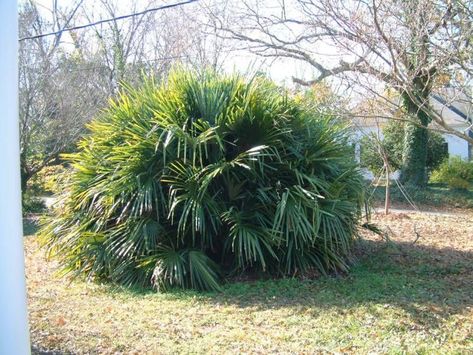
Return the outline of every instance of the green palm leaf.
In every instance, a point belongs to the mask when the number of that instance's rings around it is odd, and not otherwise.
[[[78,144],[78,152],[64,157],[72,165],[72,172],[65,186],[61,205],[46,220],[40,234],[49,256],[58,258],[67,273],[129,285],[138,285],[163,290],[174,287],[218,290],[223,276],[250,270],[282,275],[291,275],[313,268],[325,272],[347,268],[363,205],[363,183],[347,142],[347,130],[331,117],[314,116],[314,112],[296,103],[287,92],[266,80],[256,77],[249,81],[234,75],[224,76],[211,71],[193,72],[177,69],[163,82],[146,80],[140,88],[125,86],[115,100],[89,126],[90,133]]]

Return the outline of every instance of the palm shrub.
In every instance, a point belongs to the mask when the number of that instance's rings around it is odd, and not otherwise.
[[[128,285],[154,286],[159,289],[174,287],[216,290],[226,275],[245,272],[265,272],[278,275],[291,275],[315,268],[321,272],[347,269],[347,262],[356,233],[363,194],[363,183],[347,141],[346,131],[332,119],[315,117],[270,82],[260,78],[248,82],[237,76],[221,76],[211,72],[200,74],[176,69],[164,83],[158,84],[148,79],[140,89],[126,87],[110,107],[90,124],[90,134],[80,142],[78,152],[66,157],[73,169],[60,204],[44,225],[41,235],[50,255],[59,258],[66,272]]]

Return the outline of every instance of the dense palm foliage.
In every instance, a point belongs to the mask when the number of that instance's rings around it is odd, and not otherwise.
[[[248,82],[237,76],[224,77],[210,72],[199,74],[178,70],[159,86],[150,80],[139,89],[126,88],[118,99],[110,104],[109,109],[91,123],[89,136],[81,141],[78,153],[69,156],[73,169],[61,203],[43,228],[42,237],[52,255],[59,258],[67,271],[129,285],[137,284],[162,289],[173,286],[200,289],[218,289],[223,276],[244,272],[264,272],[281,275],[291,275],[313,269],[323,272],[346,269],[358,222],[363,191],[361,179],[343,129],[334,122],[298,105],[286,94],[267,81],[258,78]]]

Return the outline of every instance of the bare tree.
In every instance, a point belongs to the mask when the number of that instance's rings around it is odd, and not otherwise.
[[[140,80],[142,72],[151,72],[158,76],[168,71],[172,65],[178,62],[198,68],[211,66],[217,69],[221,66],[225,53],[221,50],[223,41],[214,34],[210,34],[206,31],[216,28],[208,23],[213,19],[207,16],[203,8],[209,6],[197,3],[153,13],[149,13],[128,19],[124,21],[114,20],[102,26],[95,27],[91,30],[75,34],[77,45],[87,52],[87,56],[97,58],[108,73],[110,92],[116,92],[120,82],[135,82]],[[122,13],[123,9],[122,2],[115,0],[101,0],[92,8],[84,6],[81,14],[87,21],[92,22],[104,18],[114,18]],[[128,1],[127,12],[133,13],[157,6],[157,1],[148,1],[145,8],[138,7],[144,3],[134,0]]]
[[[64,52],[60,45],[62,32],[51,38],[43,38],[20,42],[19,57],[20,126],[21,166],[23,188],[25,188],[27,181],[45,166],[57,161],[60,153],[67,151],[83,130],[84,124],[95,111],[94,107],[97,103],[97,97],[92,94],[88,87],[88,83],[76,68],[81,59],[76,53],[68,54]],[[53,2],[52,21],[46,21],[40,14],[36,5],[32,2],[26,3],[20,10],[20,36],[42,33],[50,29],[60,29],[68,26],[81,5],[81,0],[74,4],[71,8],[61,9],[57,7],[57,2]]]
[[[402,106],[405,112],[408,126],[406,130],[404,164],[402,177],[405,182],[417,185],[425,184],[426,138],[426,128],[432,121],[438,129],[460,137],[473,144],[473,139],[469,134],[469,128],[462,132],[455,129],[445,120],[441,112],[431,102],[432,93],[441,91],[446,85],[454,87],[445,105],[458,101],[459,92],[464,99],[471,101],[473,19],[472,14],[473,3],[461,0],[382,0],[281,0],[277,3],[258,0],[234,6],[238,19],[238,25],[232,27],[219,24],[219,29],[222,37],[247,43],[250,50],[261,56],[291,58],[304,62],[314,69],[317,74],[312,79],[293,78],[294,82],[307,87],[330,77],[345,81],[347,86],[355,87],[364,95],[373,94],[381,97],[395,108]],[[383,96],[386,87],[395,89],[398,94],[398,99]]]
[[[108,93],[115,93],[119,87],[121,82],[134,80],[137,74],[135,70],[137,64],[143,62],[146,57],[146,39],[147,35],[153,28],[153,18],[154,14],[150,13],[132,17],[125,20],[119,20],[115,19],[120,13],[120,2],[111,0],[101,0],[96,3],[94,7],[84,7],[82,10],[82,17],[88,22],[92,22],[106,18],[110,18],[114,20],[85,31],[79,31],[75,34],[77,46],[87,53],[87,57],[96,59],[100,64],[107,75],[108,83]],[[126,9],[128,13],[133,13],[138,12],[139,1],[130,1]],[[147,3],[147,8],[152,7],[157,2],[151,1]]]
[[[115,19],[120,15],[140,12],[158,6],[158,1],[148,1],[142,9],[143,1],[129,0],[125,8],[122,0],[101,0],[92,3],[79,0],[60,7],[58,0],[51,0],[49,9],[39,8],[33,0],[26,0],[20,8],[20,38],[38,37],[20,41],[20,73],[19,78],[20,98],[21,161],[23,188],[31,177],[47,165],[56,164],[60,161],[60,154],[73,150],[77,141],[85,131],[85,125],[106,103],[108,98],[116,94],[122,82],[139,84],[143,74],[159,76],[168,71],[174,63],[179,62],[198,67],[211,66],[217,69],[222,63],[225,53],[220,50],[223,41],[214,35],[209,36],[204,30],[215,28],[207,23],[212,19],[206,16],[201,4],[186,8],[176,8],[134,16],[124,20]],[[65,32],[63,29],[103,19],[112,19],[102,25]],[[55,32],[53,36],[40,36],[50,32]]]

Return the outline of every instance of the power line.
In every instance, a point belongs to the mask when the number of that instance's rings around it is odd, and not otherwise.
[[[120,16],[95,22],[77,26],[66,28],[61,30],[32,36],[28,36],[20,38],[19,41],[29,40],[34,39],[41,38],[49,36],[61,34],[61,33],[95,26],[101,24],[119,20],[127,19],[132,17],[144,15],[148,13],[167,9],[185,5],[191,3],[199,1],[200,0],[187,0],[182,2],[165,5],[158,7],[152,8],[139,12]]]

